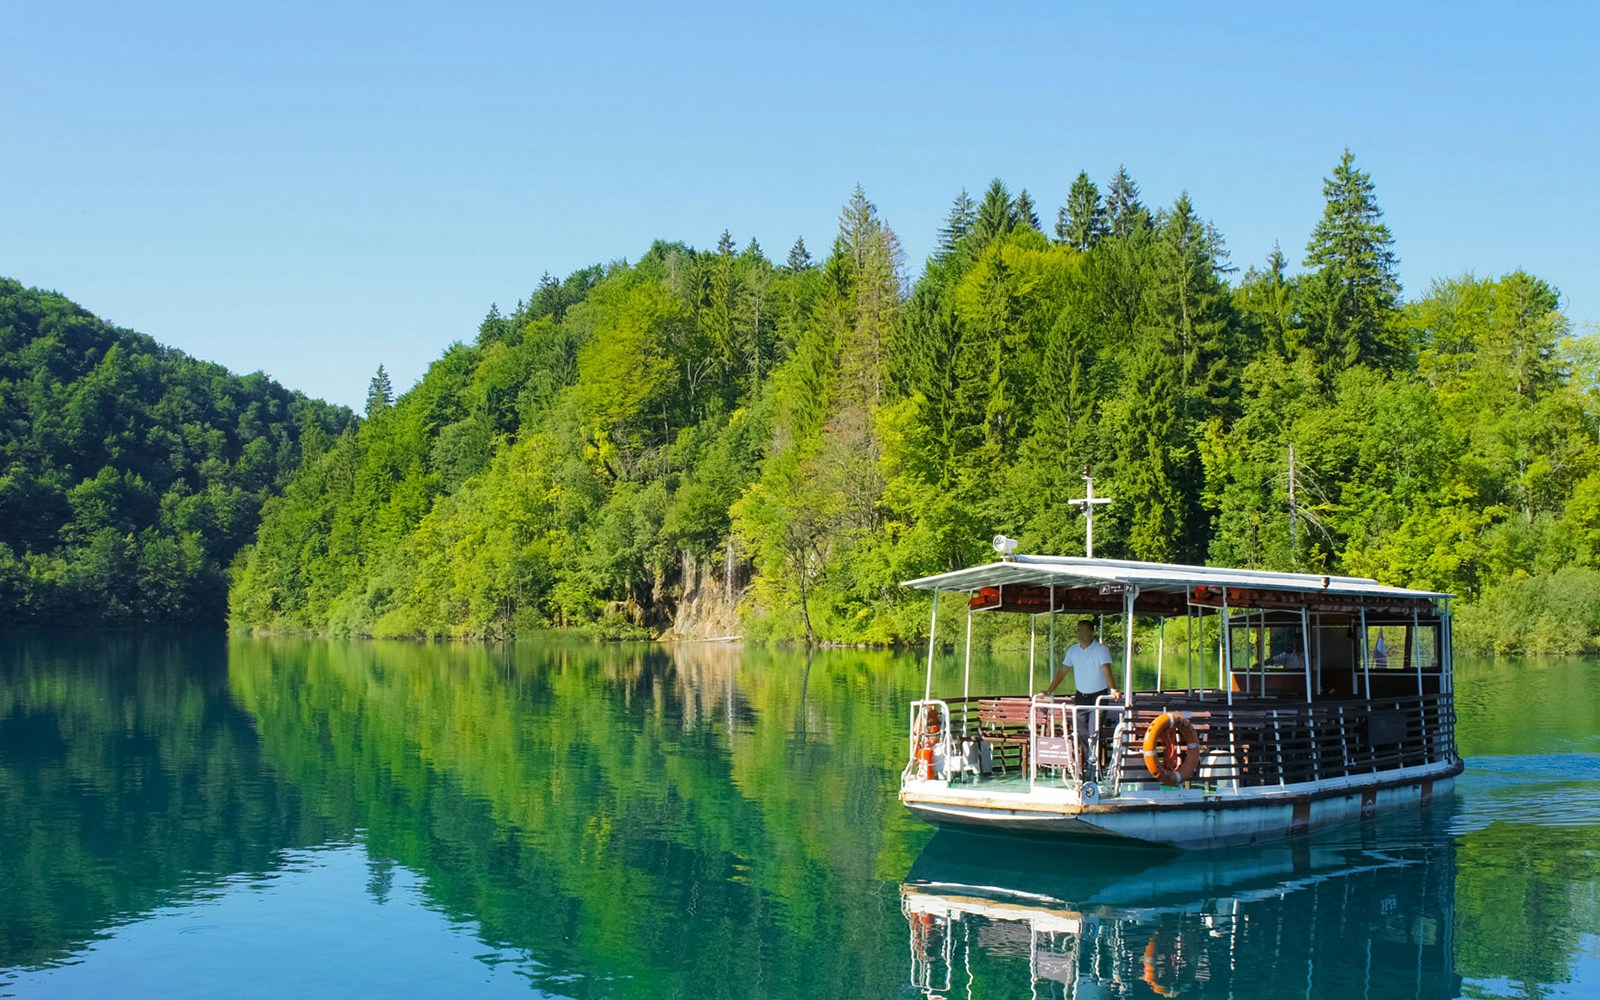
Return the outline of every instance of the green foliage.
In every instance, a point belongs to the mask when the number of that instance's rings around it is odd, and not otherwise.
[[[501,635],[547,625],[617,634],[734,626],[769,639],[856,643],[914,641],[927,625],[898,582],[987,558],[985,540],[1002,530],[1035,551],[1082,552],[1084,525],[1072,505],[1087,465],[1111,503],[1096,520],[1096,554],[1369,575],[1486,600],[1495,583],[1525,575],[1579,585],[1569,568],[1600,568],[1600,343],[1571,333],[1555,290],[1529,274],[1443,280],[1417,301],[1400,302],[1394,251],[1369,179],[1346,152],[1325,183],[1326,204],[1298,276],[1279,249],[1235,281],[1222,237],[1186,194],[1153,212],[1124,168],[1100,190],[1083,172],[1072,182],[1053,242],[1038,231],[1032,199],[993,180],[980,202],[958,194],[920,278],[908,289],[898,239],[859,186],[843,208],[829,254],[814,264],[800,241],[781,268],[726,232],[711,252],[658,242],[638,261],[548,279],[508,316],[492,308],[473,347],[454,345],[414,389],[327,445],[268,507],[257,545],[239,561],[231,599],[237,626],[392,635]],[[118,476],[64,484],[22,470],[0,480],[0,509],[46,508],[107,566],[130,556],[99,531],[99,509],[151,502],[139,480]],[[1504,630],[1530,648],[1584,648],[1571,621],[1535,628],[1531,611]],[[28,558],[17,546],[40,528],[18,517],[10,562],[0,552],[0,594]]]
[[[1468,607],[1459,618],[1458,641],[1463,648],[1494,653],[1570,654],[1593,653],[1600,649],[1600,572],[1593,568],[1569,566],[1550,573],[1532,575],[1520,574],[1489,586],[1480,601]]]
[[[349,412],[290,392],[260,374],[239,377],[100,320],[61,296],[0,278],[0,628],[163,625],[216,626],[224,621],[225,569],[236,553],[254,535],[263,501],[286,486],[303,459],[312,461],[351,420]]]

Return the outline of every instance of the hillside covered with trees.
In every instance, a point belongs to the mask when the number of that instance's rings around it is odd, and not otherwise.
[[[227,568],[240,548],[254,537],[263,500],[283,488],[305,454],[314,455],[336,439],[353,418],[349,412],[288,390],[261,374],[238,376],[100,320],[62,296],[0,277],[0,628],[162,625],[219,628],[226,619]]]
[[[399,400],[376,378],[365,418],[299,468],[236,567],[230,617],[238,628],[379,635],[498,636],[554,625],[624,634],[702,628],[737,604],[738,628],[753,638],[885,643],[912,640],[926,629],[925,606],[901,594],[899,580],[984,559],[994,532],[1020,537],[1024,551],[1081,553],[1084,529],[1071,505],[1087,465],[1112,502],[1095,525],[1099,555],[1355,573],[1460,593],[1473,605],[1462,632],[1470,640],[1554,651],[1591,648],[1600,629],[1600,413],[1595,337],[1574,337],[1555,289],[1529,273],[1443,279],[1408,301],[1398,283],[1396,242],[1383,222],[1373,183],[1347,152],[1325,180],[1321,218],[1298,260],[1279,249],[1238,273],[1218,229],[1186,195],[1151,206],[1124,170],[1099,187],[1081,173],[1045,218],[1032,196],[994,181],[980,198],[959,195],[940,229],[938,249],[911,284],[895,233],[859,188],[843,209],[831,248],[815,260],[802,240],[777,261],[726,233],[711,251],[658,242],[635,262],[596,266],[541,285],[508,315],[491,308],[472,344],[455,344]]]

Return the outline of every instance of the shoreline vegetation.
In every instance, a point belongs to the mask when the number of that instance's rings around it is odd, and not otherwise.
[[[69,591],[92,622],[162,622],[160,601],[92,615],[93,581],[115,549],[137,579],[159,580],[161,538],[202,549],[196,596],[228,577],[227,625],[241,632],[493,640],[558,628],[597,636],[883,646],[926,640],[927,603],[898,582],[989,558],[988,538],[1003,531],[1030,552],[1082,553],[1082,469],[1113,502],[1096,513],[1098,555],[1361,575],[1459,594],[1458,646],[1475,651],[1584,654],[1600,647],[1600,337],[1571,329],[1556,289],[1526,272],[1442,279],[1407,299],[1372,180],[1347,151],[1323,182],[1322,218],[1296,261],[1279,247],[1240,272],[1215,225],[1185,195],[1151,206],[1124,169],[1099,186],[1081,172],[1052,211],[995,179],[978,199],[961,192],[939,229],[938,248],[912,281],[894,231],[859,187],[844,206],[831,247],[817,258],[801,239],[778,259],[726,232],[710,251],[659,241],[640,256],[541,280],[529,299],[505,313],[492,306],[471,343],[452,343],[413,389],[397,396],[380,366],[359,419],[250,375],[221,395],[272,391],[265,402],[153,421],[185,443],[157,476],[97,448],[146,409],[163,415],[177,405],[100,378],[111,350],[61,365],[35,346],[61,334],[16,319],[16,301],[45,294],[6,285],[0,337],[0,621]],[[240,471],[241,514],[214,525],[183,514]],[[1025,646],[1026,624],[982,624],[979,643]],[[39,488],[45,439],[72,453]],[[16,529],[37,494],[55,514]],[[51,439],[50,412],[86,425]]]

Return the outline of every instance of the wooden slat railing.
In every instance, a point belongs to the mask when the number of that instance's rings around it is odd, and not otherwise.
[[[1143,762],[1142,739],[1152,719],[1166,711],[1184,713],[1194,725],[1204,752],[1196,783],[1245,787],[1298,784],[1350,775],[1374,773],[1444,760],[1454,749],[1455,714],[1451,694],[1439,694],[1319,701],[1309,705],[1294,698],[1236,694],[1231,708],[1221,690],[1135,693],[1131,711],[1132,725],[1123,727],[1123,742],[1114,754],[1123,784],[1154,783]],[[1030,699],[1026,696],[983,696],[947,699],[952,737],[981,734],[990,744],[996,768],[1004,772],[1027,771]]]

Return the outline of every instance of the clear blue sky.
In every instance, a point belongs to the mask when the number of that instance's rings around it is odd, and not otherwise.
[[[656,236],[709,246],[724,227],[780,256],[798,234],[825,250],[839,206],[859,181],[901,236],[915,273],[955,192],[981,189],[993,175],[1030,191],[1050,219],[1079,168],[1101,181],[1125,162],[1150,203],[1168,203],[1184,188],[1223,232],[1238,265],[1261,260],[1277,239],[1297,264],[1321,206],[1320,183],[1347,144],[1372,176],[1396,239],[1408,295],[1441,276],[1526,268],[1559,286],[1575,322],[1600,320],[1598,14],[1596,5],[1416,4],[950,4],[858,5],[533,4],[95,3],[20,1],[6,6],[0,40],[0,274],[61,291],[109,319],[240,371],[260,369],[311,394],[355,405],[380,361],[405,388],[451,340],[470,339],[491,301],[507,307],[530,292],[540,274],[641,253]]]

